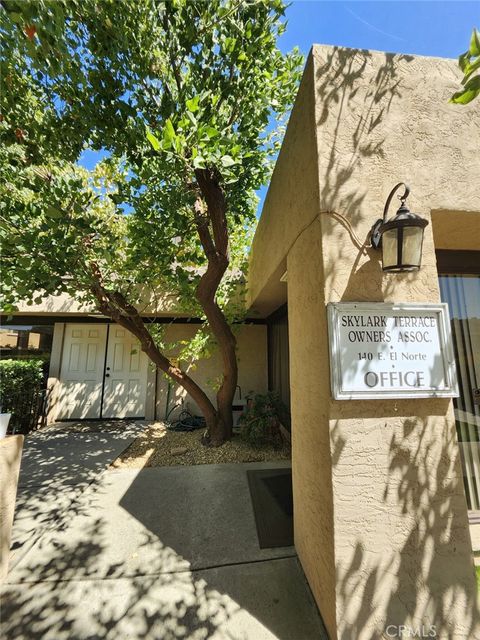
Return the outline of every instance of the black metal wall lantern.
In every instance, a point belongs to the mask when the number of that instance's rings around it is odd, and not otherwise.
[[[410,212],[405,203],[410,191],[406,184],[401,182],[394,187],[387,198],[382,219],[377,220],[371,230],[371,246],[376,249],[382,248],[383,271],[392,272],[413,271],[420,269],[423,243],[424,228],[428,225],[428,221],[414,213]],[[388,209],[393,195],[403,185],[405,189],[403,195],[399,197],[401,205],[393,219],[387,221]]]

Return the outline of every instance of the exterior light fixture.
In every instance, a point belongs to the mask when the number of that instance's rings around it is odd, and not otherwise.
[[[405,203],[410,191],[406,184],[401,182],[394,187],[387,198],[382,219],[377,220],[371,230],[371,246],[376,249],[382,248],[383,271],[390,272],[413,271],[420,269],[423,242],[424,228],[428,225],[428,221],[416,214],[410,212]],[[402,185],[405,189],[403,195],[399,197],[401,205],[394,217],[387,221],[388,209],[393,195]]]

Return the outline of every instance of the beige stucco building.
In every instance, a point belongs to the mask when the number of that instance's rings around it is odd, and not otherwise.
[[[480,194],[478,189],[480,116],[477,102],[463,108],[447,103],[460,81],[455,61],[314,45],[307,64],[252,247],[248,288],[250,322],[239,332],[239,407],[246,393],[276,389],[291,410],[295,545],[307,578],[331,638],[346,640],[397,637],[402,624],[418,637],[480,638],[472,549],[480,550],[480,406],[473,399],[480,382]],[[449,303],[461,397],[453,403],[449,398],[333,400],[331,389],[327,303],[336,302]],[[170,407],[180,402],[178,390],[169,391],[165,379],[151,368],[125,331],[64,298],[21,310],[12,322],[38,333],[50,335],[50,419],[112,417],[164,418]],[[388,192],[400,180],[411,186],[409,205],[427,219],[421,269],[413,273],[383,274],[380,253],[370,248],[369,230],[381,215]],[[171,339],[193,334],[196,324],[166,307],[154,320],[167,324]],[[191,375],[207,388],[216,374],[215,359],[202,362]],[[110,384],[115,370],[118,385]]]
[[[395,637],[400,625],[427,633],[434,627],[437,638],[480,638],[477,602],[460,453],[467,454],[465,474],[475,475],[478,459],[479,407],[471,402],[471,388],[480,381],[480,341],[478,301],[472,293],[479,288],[480,258],[480,196],[476,178],[480,169],[480,114],[476,104],[463,108],[447,103],[460,80],[455,61],[314,45],[310,54],[252,247],[249,290],[251,307],[266,315],[288,302],[295,545],[331,638],[356,639]],[[450,303],[450,312],[465,340],[468,331],[468,354],[457,353],[457,368],[469,370],[468,383],[460,383],[461,394],[456,411],[458,424],[461,407],[472,441],[458,445],[451,399],[332,400],[326,306],[330,302],[370,301],[434,303],[442,298]],[[430,221],[425,231],[422,268],[414,273],[384,274],[381,267],[381,252],[368,248],[370,226],[381,216],[388,193],[399,180],[411,184],[410,207]],[[460,314],[454,302],[462,294],[468,303]],[[477,509],[472,490],[469,501]]]

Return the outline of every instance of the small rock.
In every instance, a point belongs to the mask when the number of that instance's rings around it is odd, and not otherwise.
[[[187,452],[189,448],[185,447],[175,447],[171,449],[170,452],[173,455],[181,455]]]

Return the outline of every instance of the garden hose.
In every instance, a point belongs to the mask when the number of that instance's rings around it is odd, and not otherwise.
[[[185,411],[180,414],[179,419],[168,424],[167,429],[171,431],[182,432],[188,432],[207,427],[206,426],[206,422],[204,418],[200,416],[194,416]]]

